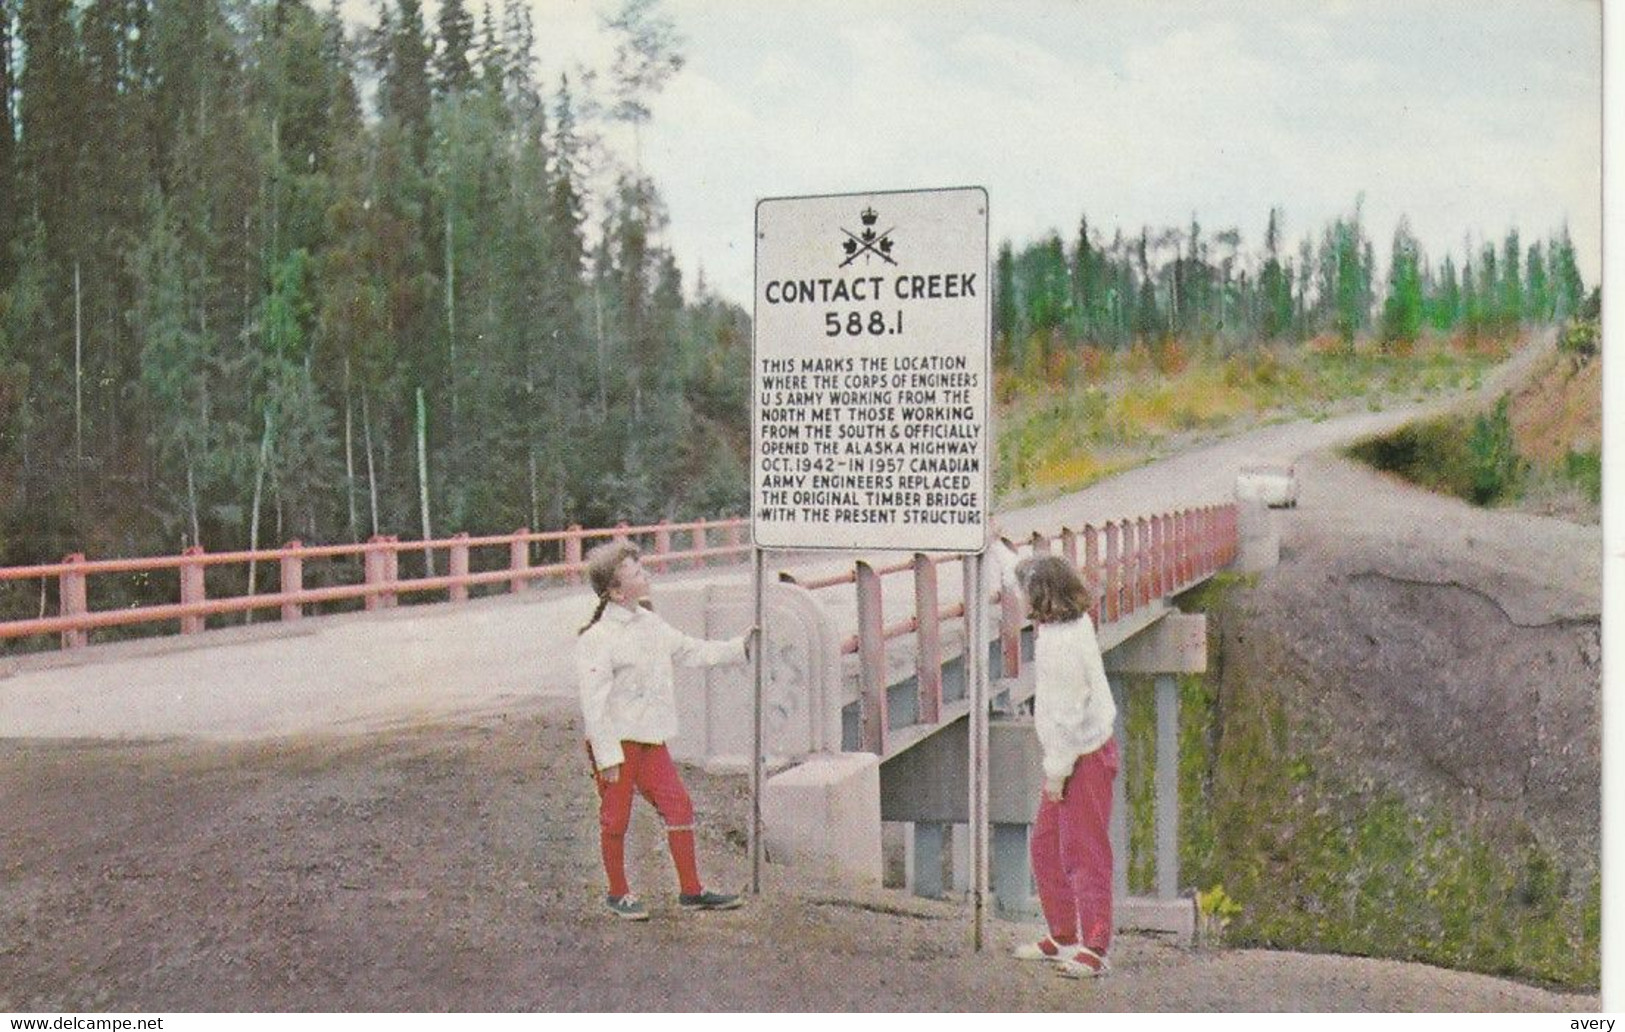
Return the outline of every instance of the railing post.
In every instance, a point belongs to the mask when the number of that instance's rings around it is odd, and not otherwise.
[[[1161,597],[1170,592],[1172,585],[1168,567],[1168,541],[1166,515],[1160,514],[1152,517],[1152,535],[1154,556],[1151,591],[1155,597]]]
[[[671,550],[671,534],[669,521],[663,518],[659,521],[655,531],[653,556],[650,561],[650,565],[657,571],[666,571],[669,567],[669,554]]]
[[[374,534],[369,538],[363,554],[364,584],[371,589],[362,597],[365,611],[376,611],[384,606],[382,587],[385,581],[385,571],[383,545],[388,540],[386,536]]]
[[[466,578],[469,573],[470,548],[468,544],[469,536],[468,532],[458,532],[453,538],[449,550],[449,575],[454,578]],[[465,583],[453,583],[449,589],[449,600],[459,602],[467,601],[469,597],[469,586]]]
[[[284,554],[280,559],[280,592],[285,596],[298,594],[303,590],[302,557],[296,554],[292,555]],[[301,619],[303,615],[303,605],[297,602],[284,601],[281,607],[281,619],[285,622]],[[284,551],[299,550],[302,546],[300,539],[293,539],[283,545]]]
[[[1001,649],[1001,678],[1014,678],[1019,676],[1021,668],[1020,634],[1025,618],[1021,597],[1017,592],[1002,588],[999,595],[1000,609],[999,629]]]
[[[1063,526],[1060,536],[1062,554],[1075,569],[1079,566],[1079,560],[1077,548],[1076,535],[1069,527]]]
[[[855,563],[859,656],[861,732],[863,749],[883,756],[888,728],[887,682],[881,580],[868,563],[860,560]]]
[[[570,524],[568,536],[564,540],[564,553],[566,564],[580,564],[583,560],[583,546],[582,529],[579,524]],[[569,584],[579,584],[582,579],[582,572],[578,569],[573,569],[567,574]]]
[[[1120,585],[1122,600],[1120,604],[1120,613],[1124,615],[1132,613],[1136,607],[1138,576],[1138,563],[1139,555],[1135,523],[1130,519],[1125,519],[1121,521],[1122,533],[1122,567]]]
[[[1103,583],[1104,591],[1104,620],[1109,623],[1119,618],[1118,584],[1120,576],[1120,532],[1118,524],[1113,521],[1108,521],[1105,527],[1106,551]]]
[[[628,543],[630,539],[628,534],[629,524],[623,520],[617,523],[613,539],[617,543]]]
[[[205,553],[201,545],[192,545],[182,550],[182,562],[179,568],[180,592],[180,601],[182,605],[198,604],[206,601],[205,570],[199,558]],[[180,617],[180,630],[182,634],[199,633],[205,629],[206,619],[203,614]]]
[[[936,564],[930,556],[917,553],[913,556],[915,588],[916,638],[916,676],[918,691],[917,719],[922,723],[934,724],[940,720],[942,692],[942,663]]]
[[[1097,628],[1101,621],[1101,601],[1103,597],[1104,574],[1100,567],[1098,532],[1094,525],[1090,524],[1084,527],[1084,559],[1083,564],[1085,584],[1092,588],[1089,615]]]
[[[707,532],[707,525],[702,522],[693,527],[690,548],[691,552],[702,553],[708,549]],[[702,555],[696,555],[689,564],[689,568],[700,568],[710,565],[709,559]]]
[[[390,585],[391,589],[386,592],[383,598],[385,608],[392,608],[398,606],[398,594],[392,589],[399,580],[399,549],[390,546],[384,554],[384,566],[386,582]],[[391,546],[399,543],[399,535],[389,535],[386,539]]]
[[[1049,539],[1039,531],[1034,531],[1030,537],[1031,554],[1035,555],[1043,555],[1050,553],[1050,546]]]
[[[88,612],[86,575],[81,571],[65,569],[59,574],[59,614],[63,617],[85,616]],[[62,631],[60,645],[64,648],[76,648],[88,645],[88,630],[81,628]],[[71,566],[79,566],[85,563],[85,556],[81,552],[64,556],[62,562]]]
[[[1174,557],[1176,582],[1183,588],[1191,579],[1188,563],[1187,510],[1178,510],[1174,515]]]
[[[530,532],[529,527],[522,527],[514,532],[513,539],[510,543],[510,569],[513,575],[510,579],[510,592],[518,593],[527,590],[529,581],[525,573],[530,567],[530,562],[528,536]]]
[[[1156,563],[1156,556],[1152,533],[1153,522],[1142,516],[1137,518],[1137,607],[1142,607],[1148,604],[1152,596],[1151,589]]]

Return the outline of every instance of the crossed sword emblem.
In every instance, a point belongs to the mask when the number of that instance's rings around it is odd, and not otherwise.
[[[895,226],[877,235],[872,228],[866,228],[861,236],[852,233],[844,228],[840,230],[849,239],[844,246],[850,255],[838,267],[844,268],[863,255],[873,255],[892,265],[899,264],[887,254],[892,246],[889,237]]]

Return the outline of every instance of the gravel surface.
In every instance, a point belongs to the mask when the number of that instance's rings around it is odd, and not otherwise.
[[[600,911],[594,797],[583,767],[576,715],[565,701],[541,699],[502,718],[367,735],[303,737],[258,743],[31,741],[0,742],[0,803],[6,846],[0,865],[0,1011],[881,1010],[935,1011],[1094,1010],[1578,1011],[1596,1009],[1599,1000],[1482,976],[1363,958],[1181,948],[1153,937],[1122,935],[1113,950],[1117,973],[1097,983],[1072,982],[1006,953],[1030,928],[994,920],[985,952],[973,951],[968,907],[825,879],[803,869],[767,864],[762,893],[737,912],[679,913],[660,829],[647,806],[635,812],[628,871],[654,913],[649,923],[622,923]],[[745,780],[686,771],[699,813],[701,867],[710,888],[735,891],[749,885],[744,830],[749,804]]]

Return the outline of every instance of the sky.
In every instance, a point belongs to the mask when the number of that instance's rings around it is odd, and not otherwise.
[[[1237,0],[1228,3],[909,0],[848,0],[664,0],[688,62],[657,97],[637,155],[623,126],[606,130],[607,143],[653,176],[671,214],[666,239],[692,285],[700,272],[713,291],[750,307],[754,204],[764,197],[977,185],[989,191],[992,240],[1022,246],[1056,230],[1071,244],[1081,215],[1104,233],[1200,223],[1205,236],[1235,226],[1247,252],[1260,251],[1270,207],[1282,208],[1289,247],[1362,201],[1363,220],[1383,264],[1398,220],[1405,217],[1433,261],[1519,228],[1525,246],[1568,224],[1588,284],[1598,281],[1601,245],[1602,14],[1594,0],[1501,0],[1497,3]],[[534,0],[543,79],[584,67],[608,72],[614,40],[600,25],[615,0]]]

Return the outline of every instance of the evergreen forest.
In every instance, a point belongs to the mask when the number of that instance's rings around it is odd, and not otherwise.
[[[533,10],[522,0],[444,0],[430,24],[419,0],[380,0],[365,25],[299,0],[0,0],[0,564],[133,555],[363,540],[380,532],[408,538],[743,514],[748,505],[750,316],[684,271],[664,240],[667,217],[657,183],[603,143],[608,132],[640,131],[661,88],[683,66],[682,40],[655,0],[624,0],[602,23],[615,45],[615,64],[600,76],[540,67]],[[1004,383],[1031,371],[1046,379],[1080,351],[1180,343],[1230,352],[1326,337],[1402,342],[1430,333],[1499,334],[1576,314],[1587,302],[1567,230],[1524,246],[1516,231],[1432,263],[1403,223],[1395,231],[1383,278],[1357,202],[1350,213],[1291,247],[1280,209],[1268,212],[1261,248],[1244,249],[1240,231],[1187,226],[1104,232],[1082,220],[1074,236],[1000,247],[995,260],[995,363]]]

